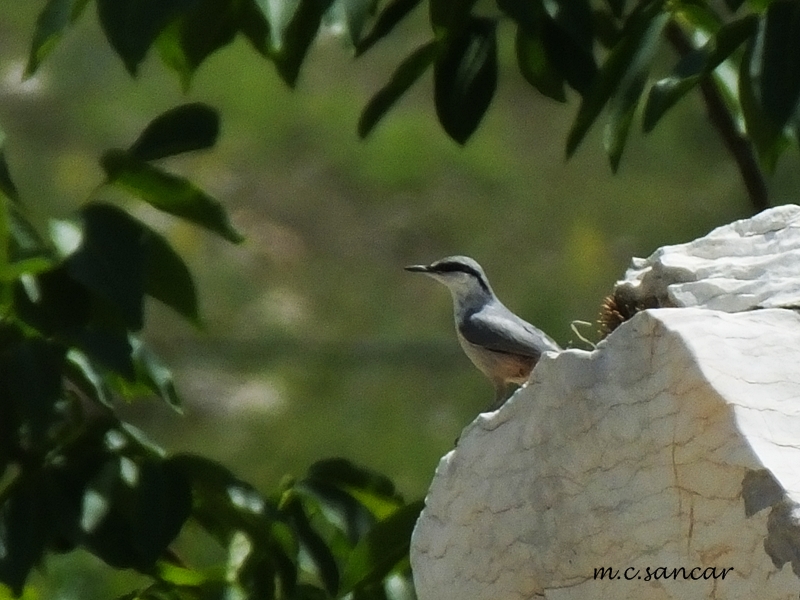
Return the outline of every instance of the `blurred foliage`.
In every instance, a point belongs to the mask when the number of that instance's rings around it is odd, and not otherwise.
[[[121,208],[105,202],[85,202],[75,220],[51,220],[49,238],[41,238],[29,221],[5,160],[0,153],[1,188],[4,198],[0,373],[0,581],[15,597],[22,595],[31,571],[47,553],[67,553],[82,547],[115,569],[133,569],[153,579],[154,583],[122,597],[128,599],[295,598],[299,600],[331,597],[386,598],[385,585],[397,588],[394,579],[405,582],[393,597],[413,597],[407,555],[412,528],[422,503],[405,504],[389,480],[339,459],[315,463],[304,480],[285,484],[272,498],[265,498],[217,462],[192,454],[167,455],[116,414],[114,399],[157,395],[178,411],[181,404],[170,372],[137,335],[144,326],[144,296],[155,298],[191,322],[198,322],[196,291],[186,264],[163,237]],[[129,148],[110,150],[100,158],[107,178],[101,187],[119,187],[159,210],[210,230],[233,242],[243,241],[218,202],[185,179],[162,169],[152,161],[214,145],[218,133],[217,112],[201,104],[186,104],[158,116]],[[224,563],[202,570],[170,548],[190,518],[227,551]]]
[[[795,65],[800,15],[795,2],[500,0],[495,8],[473,0],[430,0],[424,26],[415,0],[285,0],[51,0],[7,10],[3,51],[28,45],[24,82],[4,83],[2,121],[9,135],[0,152],[0,563],[0,595],[34,597],[49,586],[47,575],[27,586],[33,567],[63,554],[141,573],[125,584],[124,598],[413,598],[407,545],[421,503],[406,504],[386,477],[339,459],[315,463],[300,481],[284,480],[272,496],[263,495],[216,460],[230,460],[261,481],[296,466],[322,431],[333,438],[338,453],[363,458],[388,470],[400,456],[408,471],[428,473],[461,421],[426,395],[468,396],[474,382],[450,368],[460,356],[453,344],[407,341],[408,324],[431,314],[411,282],[401,295],[385,269],[410,256],[468,252],[506,265],[494,282],[513,281],[536,302],[529,310],[566,332],[565,315],[581,317],[631,252],[666,242],[675,223],[689,236],[744,210],[744,200],[699,200],[719,186],[731,195],[730,168],[689,194],[642,151],[630,155],[636,192],[610,202],[591,179],[576,176],[560,194],[590,197],[576,211],[557,205],[546,169],[530,166],[565,137],[571,157],[603,112],[608,114],[602,144],[616,172],[638,109],[647,133],[667,114],[689,115],[681,98],[695,88],[743,177],[753,208],[767,200],[761,170],[777,171],[779,156],[797,140],[798,70]],[[579,102],[574,123],[531,143],[516,102],[493,114],[510,63],[544,99]],[[152,347],[159,347],[180,369],[197,409],[179,434],[161,416],[145,417],[119,401],[158,396],[176,411],[182,406],[172,375]],[[355,119],[354,68],[312,48],[337,33],[383,82],[398,54],[406,56],[381,88],[372,78],[357,85],[375,91]],[[431,132],[423,113],[411,112],[374,128],[428,73],[432,78],[433,110],[445,133],[459,144],[474,141],[458,155]],[[715,171],[706,154],[710,131],[694,120],[660,139],[669,148],[704,156],[705,164],[684,157],[681,176]],[[241,170],[268,162],[270,177],[232,173],[220,162],[195,153],[217,145],[221,123],[208,101],[229,105],[238,122],[221,151]],[[315,62],[327,94],[289,98],[259,66],[262,58],[272,63],[282,84],[293,88]],[[191,255],[218,300],[202,317],[196,286],[182,255]],[[189,451],[168,455],[130,424],[138,419],[177,448],[189,446],[216,454],[213,460]],[[177,75],[181,91],[211,97],[174,106],[177,95],[147,59],[151,54]],[[262,374],[251,386],[221,382],[224,361]],[[252,236],[250,254],[194,236],[198,226],[231,243],[245,240],[234,222]],[[206,338],[190,337],[153,299],[195,326],[216,323]],[[651,71],[666,66],[666,44],[680,56],[671,74],[648,86]],[[279,413],[267,430],[247,412],[250,403]],[[272,288],[256,294],[242,282],[269,269]],[[236,457],[243,439],[257,431],[269,445]],[[144,76],[134,86],[113,75],[112,51],[129,75]],[[356,148],[348,143],[356,124],[372,145]],[[557,123],[549,106],[535,105],[540,122]],[[324,201],[301,198],[323,179]],[[257,139],[266,135],[282,139],[281,153]],[[53,95],[36,88],[49,77],[60,87]],[[284,172],[292,194],[271,189]],[[612,230],[639,240],[608,244]],[[139,95],[125,110],[116,96]],[[55,178],[72,198],[58,199]],[[323,147],[327,158],[320,163],[311,148]],[[431,375],[412,382],[405,371]],[[405,477],[422,490],[425,478]]]

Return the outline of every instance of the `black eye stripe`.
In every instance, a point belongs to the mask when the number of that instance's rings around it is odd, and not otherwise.
[[[484,279],[484,277],[479,271],[472,267],[458,262],[442,262],[444,263],[439,263],[432,267],[432,271],[441,273],[454,272],[461,272],[471,275],[477,279],[482,288],[489,292],[488,286]]]

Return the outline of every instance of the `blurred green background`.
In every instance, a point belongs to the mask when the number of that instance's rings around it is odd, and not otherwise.
[[[174,369],[187,414],[178,417],[158,402],[137,402],[125,414],[170,451],[196,451],[218,460],[268,493],[286,473],[298,475],[320,457],[342,456],[390,475],[408,497],[423,496],[440,456],[450,450],[457,435],[492,398],[492,388],[462,354],[455,339],[449,295],[441,285],[402,271],[405,264],[431,261],[450,254],[468,254],[482,263],[503,302],[566,346],[572,344],[571,320],[595,320],[602,300],[634,256],[646,256],[661,245],[688,241],[719,225],[752,213],[737,172],[706,120],[698,98],[690,97],[649,136],[632,135],[618,176],[612,176],[601,147],[601,128],[596,128],[572,161],[564,160],[564,140],[577,107],[575,95],[566,107],[536,95],[514,69],[512,30],[500,29],[500,81],[497,96],[478,132],[463,149],[448,139],[435,120],[430,79],[418,84],[366,141],[359,141],[355,130],[361,108],[388,78],[401,57],[429,38],[423,12],[357,62],[336,36],[324,36],[314,48],[295,92],[286,89],[267,62],[255,55],[243,40],[212,57],[199,71],[188,94],[153,55],[134,81],[108,48],[91,9],[68,33],[34,80],[20,81],[40,2],[6,2],[0,5],[0,123],[7,136],[8,158],[16,183],[40,223],[53,216],[66,216],[88,198],[103,176],[97,160],[105,148],[127,146],[156,114],[185,101],[204,101],[221,110],[223,130],[215,150],[170,161],[170,166],[222,200],[248,241],[238,247],[133,203],[130,209],[167,235],[193,269],[206,326],[198,331],[155,302],[148,306],[147,338]],[[769,183],[774,204],[793,200],[798,182],[795,153],[785,159]],[[87,579],[49,588],[55,597],[66,598],[88,584]],[[66,579],[72,563],[57,559],[49,571],[54,580]],[[664,56],[661,67],[670,68],[675,58]]]

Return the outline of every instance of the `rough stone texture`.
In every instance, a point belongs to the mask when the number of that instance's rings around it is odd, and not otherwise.
[[[736,313],[737,307],[774,306],[781,298],[794,307],[800,297],[800,207],[783,207],[715,231],[705,239],[659,251],[648,260],[651,276],[642,260],[629,275],[631,290],[647,286],[671,301],[722,308],[666,308],[643,311],[617,329],[593,351],[571,350],[545,357],[533,372],[532,381],[497,412],[480,415],[463,433],[457,448],[441,460],[412,540],[412,561],[419,600],[627,599],[760,598],[796,600],[800,594],[800,371],[800,316],[792,310],[775,308]],[[696,581],[648,578],[646,568],[730,569],[723,578]],[[602,566],[619,570],[619,580],[594,580],[594,571]]]
[[[617,293],[628,299],[649,305],[646,300],[652,298],[662,307],[701,307],[730,312],[738,312],[757,308],[800,307],[800,206],[786,205],[765,211],[750,219],[742,220],[717,228],[706,236],[685,244],[661,247],[647,259],[634,258],[624,280],[617,285]]]

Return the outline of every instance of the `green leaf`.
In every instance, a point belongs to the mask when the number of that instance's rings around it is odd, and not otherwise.
[[[164,62],[180,74],[184,87],[187,88],[195,71],[211,54],[232,42],[241,25],[241,2],[234,0],[196,0],[189,5],[166,27],[158,38],[158,45]]]
[[[628,72],[636,56],[640,51],[643,38],[647,33],[656,17],[661,13],[662,3],[657,0],[649,0],[638,7],[629,17],[623,30],[621,39],[608,56],[588,92],[583,98],[575,120],[568,136],[566,151],[567,157],[571,156],[580,144],[610,98],[617,90],[622,80]]]
[[[309,467],[307,479],[309,480],[325,482],[344,489],[357,489],[399,501],[403,500],[397,493],[395,486],[389,478],[377,472],[361,467],[346,459],[340,458],[335,458],[317,461]]]
[[[295,86],[301,66],[310,47],[317,35],[323,16],[332,4],[332,0],[299,0],[297,7],[283,31],[276,29],[274,21],[270,20],[273,25],[272,35],[273,47],[273,59],[279,74],[286,83],[291,87]]]
[[[241,7],[239,17],[239,30],[245,36],[256,51],[264,57],[269,57],[271,52],[270,43],[270,25],[267,20],[261,5],[265,5],[269,4],[269,0],[246,0]]]
[[[597,68],[593,53],[594,47],[593,16],[588,0],[554,0],[542,3],[546,10],[542,26],[542,39],[549,61],[570,86],[583,96],[587,93],[597,74]]]
[[[631,57],[627,68],[611,101],[609,120],[606,126],[604,140],[605,148],[609,156],[612,171],[616,173],[634,114],[645,85],[658,45],[661,34],[669,18],[668,14],[661,14],[651,21],[641,37],[638,49]]]
[[[55,406],[62,396],[62,377],[61,373],[65,352],[63,348],[41,338],[36,337],[24,339],[4,348],[0,356],[0,397],[15,406],[23,440],[23,445],[39,450],[46,447],[48,431],[57,418]]]
[[[542,94],[559,102],[566,102],[566,97],[564,87],[564,79],[549,61],[543,40],[533,31],[520,25],[517,29],[515,41],[516,56],[520,71],[525,79]]]
[[[334,0],[331,5],[326,15],[326,22],[330,25],[343,29],[347,34],[349,41],[355,49],[362,38],[364,30],[368,20],[374,15],[377,7],[378,0]]]
[[[463,145],[477,128],[493,97],[497,81],[497,66],[495,24],[493,20],[473,17],[468,22],[465,28],[454,38],[449,40],[445,49],[437,58],[434,68],[434,91],[436,110],[440,123],[451,138]]]
[[[122,309],[129,327],[139,329],[143,320],[140,294],[146,294],[162,302],[196,325],[200,323],[196,290],[187,266],[162,236],[121,209],[105,203],[90,203],[80,211],[85,225],[76,250],[65,261],[67,269],[74,278]]]
[[[68,345],[80,348],[91,358],[125,377],[132,379],[134,375],[130,345],[127,338],[127,332],[106,301],[101,301],[83,284],[76,281],[68,272],[65,264],[36,276],[25,284],[19,280],[14,286],[14,306],[19,317],[29,326],[35,328],[44,335],[51,336]]]
[[[373,96],[361,114],[358,126],[358,133],[361,138],[366,137],[394,104],[422,75],[434,61],[439,50],[439,43],[432,41],[418,48],[402,62],[393,74],[389,82]]]
[[[736,12],[741,6],[745,0],[725,0],[726,5],[731,12]]]
[[[186,5],[186,0],[97,0],[98,15],[104,32],[110,44],[123,61],[129,73],[135,75],[148,50],[167,24],[175,18]]]
[[[148,161],[211,147],[216,143],[219,130],[219,120],[217,112],[207,105],[200,103],[190,103],[171,109],[160,115],[153,120],[129,149],[130,154],[141,160]]]
[[[133,459],[124,455],[110,459],[91,483],[84,497],[82,521],[86,547],[106,562],[117,568],[133,568],[145,572],[151,570],[183,526],[191,511],[191,489],[185,476],[168,461],[149,459]]]
[[[109,204],[89,204],[80,211],[83,227],[83,236],[79,249],[66,259],[65,268],[72,277],[106,300],[119,311],[127,327],[137,331],[143,326],[143,308],[145,261],[145,236],[142,226],[123,211]]]
[[[738,84],[739,98],[747,134],[755,146],[761,163],[767,172],[773,172],[776,166],[778,158],[788,145],[782,134],[782,130],[768,117],[764,113],[757,93],[752,71],[755,41],[751,39],[746,47],[740,66]]]
[[[623,14],[625,10],[626,0],[606,0],[607,3],[613,14],[616,18],[620,18]]]
[[[11,202],[19,203],[20,200],[18,191],[11,177],[5,153],[5,141],[1,132],[0,135],[0,193],[4,194]]]
[[[145,232],[145,274],[144,287],[145,293],[163,303],[194,324],[199,326],[201,323],[195,286],[188,268],[183,260],[163,237],[151,229],[141,224]]]
[[[702,0],[698,1],[694,0],[689,2],[684,1],[677,5],[673,17],[677,24],[689,24],[689,30],[693,29],[703,34],[710,35],[716,34],[723,25],[723,20],[719,15],[709,4]]]
[[[79,17],[88,3],[88,0],[49,0],[38,17],[32,40],[28,61],[25,71],[24,76],[29,77],[34,74],[42,62],[55,47],[62,35],[65,28]]]
[[[110,150],[103,155],[101,163],[107,175],[109,184],[125,189],[158,209],[203,227],[235,243],[243,242],[243,237],[233,228],[223,207],[218,201],[201,191],[184,178],[163,171],[121,150]]]
[[[332,596],[336,596],[340,580],[339,570],[331,550],[319,534],[312,528],[308,517],[299,498],[294,496],[281,507],[287,515],[290,523],[295,531],[302,546],[314,564],[318,574],[328,594]]]
[[[664,114],[673,106],[704,77],[706,77],[746,41],[756,29],[757,19],[753,14],[725,25],[700,48],[688,53],[679,61],[671,75],[655,83],[650,89],[643,117],[643,130],[647,132],[651,131]]]
[[[19,207],[13,204],[6,204],[10,239],[8,257],[11,262],[15,262],[33,258],[39,258],[43,256],[49,259],[49,249],[36,229],[30,221],[22,212]]]
[[[371,516],[379,520],[385,518],[403,504],[403,498],[396,490],[390,479],[376,472],[360,467],[345,459],[328,459],[316,463],[309,468],[308,477],[301,482],[300,487],[305,487],[313,491],[318,497],[332,500],[336,504],[342,503],[342,495],[331,494],[331,486],[344,492],[369,512]],[[354,529],[361,528],[359,522]],[[344,503],[350,503],[349,497]],[[359,533],[352,537],[359,537]]]
[[[107,407],[112,407],[112,398],[105,379],[86,354],[72,347],[66,355],[65,375],[70,382],[80,388],[84,395]]]
[[[0,582],[9,587],[17,598],[21,595],[29,574],[33,567],[38,564],[43,554],[48,535],[52,525],[52,519],[48,510],[46,490],[41,477],[35,475],[31,477],[19,478],[11,488],[5,489],[0,497],[0,547],[3,551],[0,555]]]
[[[750,64],[750,76],[753,82],[759,106],[765,117],[771,121],[776,129],[782,130],[797,112],[800,95],[800,4],[794,0],[776,0],[770,4],[765,16],[760,22]]]
[[[131,339],[132,352],[137,379],[145,384],[151,390],[156,393],[169,405],[178,412],[182,412],[180,398],[177,393],[171,371],[161,361],[140,339],[135,337]]]
[[[437,38],[445,37],[453,35],[467,25],[471,17],[470,13],[477,0],[430,0],[429,5],[429,14],[430,20]]]
[[[367,35],[363,37],[356,46],[356,56],[363,54],[372,47],[375,43],[383,38],[391,32],[399,22],[403,20],[416,6],[418,6],[421,0],[391,0],[378,16],[374,25]]]
[[[358,543],[350,555],[342,576],[341,591],[345,593],[355,589],[382,581],[408,553],[412,532],[425,502],[420,500],[402,507],[390,516],[376,524]]]

